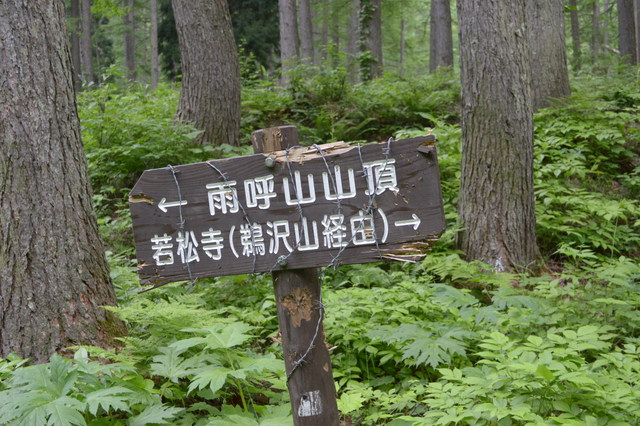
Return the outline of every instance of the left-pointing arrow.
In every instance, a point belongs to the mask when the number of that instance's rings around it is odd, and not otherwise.
[[[170,202],[166,202],[166,198],[162,198],[158,204],[158,208],[164,212],[166,213],[167,212],[167,208],[187,205],[187,201],[185,200]]]

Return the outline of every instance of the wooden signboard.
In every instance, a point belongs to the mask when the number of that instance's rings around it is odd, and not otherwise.
[[[145,171],[131,192],[130,201],[139,273],[143,283],[152,285],[195,278],[368,262],[424,253],[443,231],[445,226],[434,137],[429,136],[361,146],[336,143],[150,170]]]

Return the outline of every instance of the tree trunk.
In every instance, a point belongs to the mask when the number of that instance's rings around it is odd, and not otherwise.
[[[329,0],[320,0],[322,3],[322,28],[321,35],[322,55],[322,59],[325,60],[327,59],[328,42],[329,25],[328,27],[329,15]]]
[[[0,98],[4,100],[0,113],[0,243],[0,358],[12,352],[39,362],[45,362],[55,352],[74,344],[113,345],[112,337],[124,333],[124,326],[113,314],[104,310],[103,305],[115,305],[115,297],[93,210],[71,75],[71,59],[64,26],[64,5],[62,1],[40,0],[3,0],[0,4],[0,82]]]
[[[159,63],[158,40],[158,7],[157,0],[150,0],[150,53],[151,59],[150,63],[151,85],[152,90],[156,90],[159,80],[159,70],[160,72]]]
[[[592,40],[591,45],[594,62],[596,60],[599,54],[602,41],[601,35],[600,14],[600,8],[598,0],[594,0],[593,4],[592,25]]]
[[[85,84],[95,81],[93,63],[92,40],[92,19],[91,8],[92,0],[82,0],[81,9],[81,24],[82,32],[80,52],[81,52],[81,57],[82,73]]]
[[[634,0],[634,12],[635,10],[634,19],[635,32],[636,52],[636,64],[640,64],[640,0]]]
[[[635,18],[635,31],[636,51],[636,64],[640,64],[640,0],[634,0]]]
[[[313,27],[310,0],[300,0],[300,34],[301,56],[304,61],[315,65],[316,61],[314,54],[313,37]]]
[[[525,17],[525,0],[459,0],[458,5],[462,98],[462,170],[459,209],[462,230],[457,237],[457,243],[470,259],[482,260],[500,271],[521,270],[531,267],[538,253],[535,237],[535,220],[533,178],[533,126],[529,55]]]
[[[383,62],[382,39],[382,0],[370,0],[373,7],[373,16],[371,21],[371,25],[369,47],[374,59],[371,70],[371,74],[373,78],[381,77],[383,73]]]
[[[136,80],[136,56],[135,33],[135,16],[134,12],[135,0],[124,0],[124,5],[127,9],[124,19],[125,29],[124,42],[126,77],[131,82]]]
[[[635,16],[634,5],[634,0],[618,0],[618,20],[619,42],[619,47],[620,53],[625,62],[636,65],[638,62],[636,52],[637,48],[636,43]]]
[[[332,3],[331,18],[330,20],[331,24],[330,28],[331,46],[328,53],[330,57],[330,63],[333,68],[337,68],[340,64],[340,47],[341,15],[342,11],[340,9],[342,6],[334,2]]]
[[[576,71],[580,70],[581,66],[581,48],[580,33],[579,20],[577,0],[569,0],[570,10],[571,34],[572,38],[573,58],[573,67]]]
[[[290,79],[287,73],[293,66],[298,56],[299,45],[298,44],[298,33],[296,4],[296,0],[279,0],[279,15],[280,37],[281,63],[282,69],[281,84],[286,85]]]
[[[532,75],[532,93],[534,110],[548,106],[552,99],[565,97],[570,94],[566,54],[564,22],[564,11],[563,0],[528,0],[526,4],[526,15]]]
[[[358,45],[360,36],[359,25],[359,20],[360,0],[351,0],[350,5],[351,9],[348,33],[348,68],[349,80],[352,85],[358,82],[358,54],[359,50]]]
[[[446,67],[453,68],[453,52],[452,29],[450,0],[432,0],[430,12],[430,58],[429,69],[432,74],[440,67]]]
[[[360,52],[360,67],[362,80],[367,81],[382,75],[383,60],[382,55],[381,13],[381,0],[360,0],[360,10],[359,14],[360,30],[360,40],[359,44]]]
[[[400,49],[399,70],[399,74],[401,78],[404,74],[405,52],[405,21],[404,17],[401,17],[400,28]]]
[[[72,72],[75,91],[80,91],[82,87],[82,84],[80,76],[81,72],[80,51],[80,33],[79,29],[80,23],[80,5],[79,0],[71,0],[71,19],[69,31],[71,36],[71,46]]]
[[[197,139],[202,144],[218,145],[225,144],[239,146],[240,110],[240,79],[238,59],[229,10],[226,0],[172,0],[181,53],[183,77],[177,116],[178,120],[192,123],[196,128],[204,131]]]

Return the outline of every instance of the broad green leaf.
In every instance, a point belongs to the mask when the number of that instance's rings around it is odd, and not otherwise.
[[[177,414],[184,410],[183,409],[174,407],[168,407],[163,404],[159,405],[153,405],[149,406],[139,414],[129,419],[129,426],[142,426],[150,424],[170,424],[169,420],[173,419]]]
[[[132,390],[118,386],[114,386],[92,392],[86,395],[85,401],[88,405],[88,412],[95,416],[100,408],[107,412],[111,409],[129,412],[130,411],[128,401],[129,394],[133,392]]]
[[[208,387],[215,394],[225,384],[227,376],[231,370],[224,368],[218,368],[212,367],[205,369],[193,377],[188,389],[189,393],[196,389],[202,389]]]

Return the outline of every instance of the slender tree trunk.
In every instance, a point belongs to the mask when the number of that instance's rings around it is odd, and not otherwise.
[[[298,33],[296,0],[279,0],[279,14],[280,36],[281,63],[282,69],[281,84],[284,85],[288,83],[289,79],[287,73],[293,66],[298,57],[299,46],[298,37]]]
[[[239,146],[240,110],[240,77],[237,53],[228,6],[226,0],[172,0],[181,53],[183,77],[177,116],[178,120],[192,123],[196,128],[204,131],[197,140],[203,144],[216,145],[227,144]]]
[[[533,126],[529,54],[525,16],[525,0],[458,0],[462,96],[462,170],[459,209],[461,228],[457,242],[469,259],[476,259],[488,263],[500,271],[525,269],[530,267],[536,259],[538,252],[536,243],[533,180]]]
[[[600,50],[602,42],[601,34],[600,13],[600,6],[598,0],[594,0],[592,5],[593,9],[592,18],[592,33],[591,48],[594,61],[597,60]]]
[[[399,73],[400,77],[402,77],[404,73],[405,51],[405,22],[404,17],[401,17],[400,28],[400,56]]]
[[[313,37],[313,25],[310,0],[300,0],[299,6],[300,8],[300,38],[301,56],[304,61],[315,65],[316,61],[314,54]]]
[[[371,0],[371,3],[374,9],[373,12],[373,16],[371,22],[371,29],[369,47],[374,58],[372,65],[371,73],[373,78],[381,77],[383,73],[383,61],[382,38],[382,0]]]
[[[640,0],[634,0],[635,20],[634,25],[635,23],[635,30],[636,52],[636,64],[640,64]]]
[[[71,47],[72,69],[74,87],[76,91],[80,91],[82,87],[82,84],[80,76],[81,72],[80,51],[80,33],[79,29],[80,25],[80,5],[79,0],[71,0],[71,27],[68,29],[71,34]]]
[[[452,29],[450,0],[432,0],[430,14],[430,62],[429,69],[431,73],[435,72],[439,67],[446,67],[453,68],[453,52]]]
[[[532,86],[533,104],[535,110],[547,106],[552,99],[568,96],[570,92],[566,55],[564,15],[564,9],[563,0],[527,0],[526,5],[526,14],[530,55],[532,74]]]
[[[640,0],[634,0],[635,18],[635,31],[636,51],[636,64],[640,64]]]
[[[160,69],[159,64],[158,37],[158,7],[157,0],[150,0],[150,53],[151,59],[150,63],[151,71],[151,87],[153,91],[158,87]]]
[[[135,4],[135,0],[124,0],[124,4],[127,8],[127,12],[124,17],[125,29],[124,42],[126,77],[128,81],[135,81],[136,77],[136,56],[135,33],[135,13],[134,8]]]
[[[357,83],[359,75],[358,62],[358,56],[359,50],[358,46],[360,35],[359,18],[360,0],[351,0],[350,5],[351,9],[348,33],[348,67],[349,81],[353,84]]]
[[[570,10],[571,33],[572,37],[573,57],[573,67],[576,71],[580,70],[581,66],[581,48],[580,33],[579,20],[577,0],[569,0]]]
[[[359,44],[360,52],[360,67],[362,80],[365,81],[381,76],[383,63],[382,52],[381,13],[381,0],[360,0],[359,23],[360,21],[360,40]]]
[[[328,40],[329,32],[329,24],[328,26],[329,18],[329,0],[322,0],[322,30],[321,34],[322,56],[322,60],[327,60],[327,55],[329,39]]]
[[[330,28],[331,48],[329,51],[330,57],[330,62],[332,67],[337,68],[340,64],[340,60],[339,55],[340,51],[340,47],[341,13],[339,4],[333,3],[332,5],[330,22],[331,22]]]
[[[0,113],[0,247],[0,358],[13,352],[43,363],[55,352],[75,344],[112,345],[114,336],[125,332],[123,324],[101,306],[115,305],[115,297],[93,210],[71,74],[71,59],[64,26],[64,5],[62,1],[40,0],[3,0],[0,4],[0,97],[3,103]]]
[[[82,0],[81,9],[81,22],[82,32],[80,52],[81,52],[81,61],[83,78],[86,84],[95,81],[93,63],[92,40],[92,15],[91,10],[92,0]]]
[[[636,53],[637,49],[636,42],[635,17],[634,4],[634,0],[618,0],[618,20],[619,42],[619,47],[620,53],[626,62],[634,65],[638,63]]]

